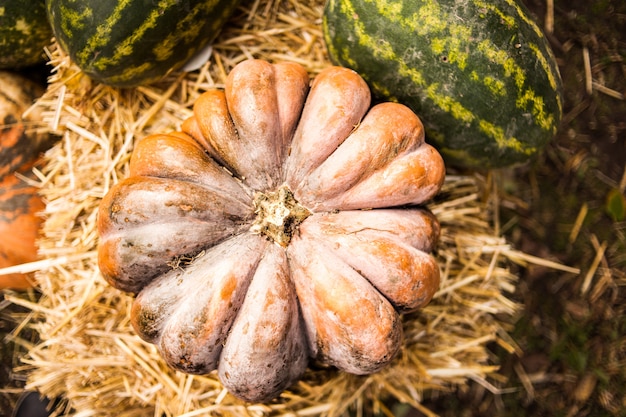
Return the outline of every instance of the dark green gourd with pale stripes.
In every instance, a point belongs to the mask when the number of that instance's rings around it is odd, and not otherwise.
[[[329,0],[324,10],[323,23],[324,36],[332,62],[355,69],[368,81],[375,95],[386,100],[395,100],[407,105],[420,116],[425,125],[428,139],[437,146],[449,165],[476,168],[496,168],[524,162],[539,152],[556,133],[562,113],[562,87],[557,65],[546,39],[524,6],[513,0]]]
[[[44,47],[48,46],[52,39],[52,32],[47,19],[45,4],[45,0],[0,0],[0,69],[15,69],[43,63],[45,59]]]
[[[59,44],[85,73],[97,80],[106,84],[123,87],[131,87],[157,80],[169,72],[179,68],[191,57],[214,39],[237,6],[238,0],[46,0],[47,10],[50,23]]]

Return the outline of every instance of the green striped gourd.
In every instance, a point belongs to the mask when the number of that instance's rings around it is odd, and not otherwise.
[[[0,0],[0,69],[15,69],[38,64],[45,61],[44,47],[48,46],[52,39],[52,31],[47,19],[45,4],[45,0]]]
[[[190,58],[215,38],[238,4],[236,0],[46,0],[49,19],[59,45],[86,74],[102,83],[122,87],[131,87],[158,80],[171,71],[179,68]]]
[[[524,162],[538,153],[556,133],[562,114],[562,86],[556,62],[545,37],[524,6],[512,0],[328,0],[323,17],[323,31],[329,54],[334,63],[352,68],[362,75],[381,99],[398,101],[411,107],[425,123],[428,140],[440,150],[449,165],[474,168],[496,168]]]

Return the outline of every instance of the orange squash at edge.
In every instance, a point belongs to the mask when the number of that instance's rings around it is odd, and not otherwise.
[[[34,261],[38,259],[36,242],[43,219],[39,214],[46,206],[39,195],[37,188],[26,183],[15,175],[9,174],[0,183],[0,237],[0,269]],[[0,288],[7,288],[23,290],[32,287],[31,275],[26,273],[0,274]]]
[[[0,269],[38,260],[36,242],[43,219],[37,214],[45,208],[44,202],[38,193],[38,189],[19,178],[16,174],[28,175],[43,151],[53,144],[53,137],[46,133],[39,133],[32,128],[42,115],[36,109],[26,118],[22,115],[44,91],[42,86],[19,74],[7,71],[0,71],[0,237]],[[0,289],[8,288],[20,290],[32,287],[31,274],[24,273],[0,274]]]

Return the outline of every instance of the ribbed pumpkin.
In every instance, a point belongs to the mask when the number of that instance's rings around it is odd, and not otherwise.
[[[100,272],[114,287],[137,294],[131,312],[131,322],[141,338],[155,344],[169,366],[186,373],[203,374],[216,370],[228,391],[249,402],[271,399],[302,376],[310,359],[359,375],[375,372],[390,362],[399,350],[402,338],[400,313],[418,309],[428,303],[439,286],[439,268],[431,253],[439,236],[439,223],[422,205],[438,192],[444,179],[444,164],[438,152],[424,141],[424,130],[418,117],[404,105],[386,102],[370,108],[370,91],[361,77],[352,70],[332,66],[316,76],[309,90],[309,77],[301,65],[250,60],[237,65],[229,75],[224,90],[210,90],[196,100],[193,116],[183,123],[181,132],[150,135],[137,143],[130,162],[130,176],[116,184],[101,202],[98,218]]]

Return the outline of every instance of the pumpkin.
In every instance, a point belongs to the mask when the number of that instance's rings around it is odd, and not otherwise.
[[[43,87],[27,78],[11,72],[0,71],[0,237],[0,269],[37,260],[36,240],[42,220],[38,213],[44,208],[44,204],[35,187],[28,184],[14,174],[28,175],[42,151],[52,144],[53,138],[45,133],[38,133],[35,127],[41,115],[37,109],[24,118],[23,114],[43,92]],[[0,275],[0,288],[24,289],[32,286],[28,274],[15,273]]]
[[[138,336],[156,345],[165,361],[175,369],[192,374],[205,374],[217,369],[220,380],[231,393],[249,402],[270,400],[301,377],[310,360],[354,374],[367,374],[380,370],[394,358],[402,342],[401,313],[419,309],[429,303],[439,284],[439,269],[432,253],[439,235],[439,222],[423,205],[438,193],[444,179],[444,163],[438,152],[424,141],[423,123],[409,108],[397,103],[382,103],[370,108],[370,89],[356,71],[332,66],[316,76],[310,87],[308,74],[299,64],[246,60],[229,73],[224,90],[208,90],[194,102],[193,116],[183,122],[181,131],[147,136],[136,143],[130,162],[129,176],[113,186],[102,200],[98,211],[99,267],[104,278],[115,287],[136,295],[129,315]]]

